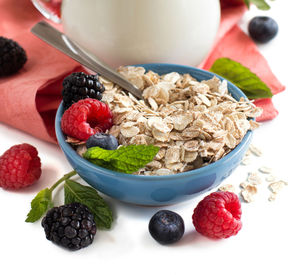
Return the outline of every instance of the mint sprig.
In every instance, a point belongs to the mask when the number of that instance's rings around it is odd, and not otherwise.
[[[113,219],[112,211],[102,197],[98,193],[94,188],[87,186],[82,185],[74,181],[70,180],[66,180],[64,187],[65,200],[65,204],[76,202],[86,205],[93,214],[94,215],[94,219],[98,228],[103,228],[110,229]]]
[[[244,0],[244,1],[248,8],[249,8],[251,3],[255,5],[258,9],[263,10],[268,10],[270,9],[270,5],[264,0]],[[271,0],[273,1],[275,0]]]
[[[60,179],[50,188],[46,188],[40,191],[31,202],[31,209],[27,215],[26,222],[30,222],[32,223],[40,219],[50,208],[54,207],[52,196],[54,189],[64,182],[65,200],[65,204],[74,202],[78,202],[86,205],[89,209],[94,215],[95,222],[98,228],[105,228],[109,229],[113,221],[113,217],[112,212],[109,207],[104,200],[98,193],[96,190],[91,187],[82,185],[69,179],[78,173],[76,171],[72,171],[65,175]]]
[[[252,72],[246,67],[239,63],[231,59],[227,58],[218,58],[209,70],[223,77],[231,82],[241,89],[249,99],[266,98],[271,98],[273,95],[270,89],[257,75]]]
[[[83,155],[84,158],[97,165],[115,171],[129,174],[137,171],[141,168],[145,167],[146,164],[152,161],[155,156],[159,151],[159,147],[151,145],[129,145],[127,146],[123,146],[115,150],[106,150],[99,147],[92,147],[87,150]]]
[[[48,210],[54,206],[52,199],[52,194],[54,190],[56,187],[67,179],[77,174],[76,171],[71,171],[71,172],[65,175],[54,184],[50,189],[46,188],[40,191],[32,201],[31,204],[31,209],[27,216],[26,222],[30,222],[32,223],[40,219]]]
[[[27,216],[26,222],[32,222],[32,223],[40,219],[47,210],[53,207],[52,196],[52,192],[47,188],[42,190],[41,190],[32,201],[31,204],[31,209]]]

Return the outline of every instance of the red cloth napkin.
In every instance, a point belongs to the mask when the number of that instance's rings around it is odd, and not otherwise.
[[[82,67],[76,62],[40,40],[30,33],[31,27],[37,22],[45,18],[33,7],[30,0],[0,0],[0,35],[6,37],[11,38],[18,42],[25,50],[28,56],[28,60],[24,67],[16,74],[10,77],[0,78],[0,121],[22,130],[44,140],[52,142],[56,142],[54,127],[54,121],[55,113],[61,99],[61,84],[64,77],[69,74],[75,71],[82,70]]]
[[[0,121],[22,130],[46,141],[56,142],[54,128],[55,113],[61,98],[61,84],[64,77],[72,72],[84,69],[77,63],[46,44],[31,34],[30,29],[34,24],[43,18],[35,9],[29,0],[0,0],[0,35],[11,38],[19,42],[27,52],[28,60],[23,69],[15,75],[0,79]],[[236,24],[245,11],[245,6],[222,9],[222,19],[215,45],[205,61],[199,67],[209,69],[216,58],[223,57],[228,57],[238,61],[252,70],[268,84],[274,94],[284,90],[284,86],[279,82],[270,69],[266,61],[250,38],[240,30]],[[277,112],[272,103],[271,99],[264,99],[254,102],[265,110],[259,121],[275,118]]]

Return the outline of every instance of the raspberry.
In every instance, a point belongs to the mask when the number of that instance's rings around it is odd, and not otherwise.
[[[107,104],[104,103],[96,99],[86,98],[75,103],[68,109],[64,113],[61,120],[61,127],[63,132],[68,136],[76,138],[80,140],[87,140],[91,136],[99,132],[104,132],[112,126],[112,113]]]
[[[222,0],[220,1],[221,5],[221,8],[223,8],[235,6],[245,5],[245,1],[243,0]]]
[[[23,48],[16,42],[10,39],[3,37],[0,36],[0,76],[7,76],[15,73],[23,67],[27,60],[27,56]]]
[[[241,220],[241,205],[237,195],[234,193],[228,191],[224,192],[218,191],[211,194],[207,196],[201,201],[199,203],[195,209],[192,217],[194,226],[198,232],[208,237],[216,239],[227,238],[238,233],[242,226]]]
[[[92,98],[100,100],[102,99],[102,94],[105,90],[104,86],[99,82],[97,75],[88,75],[82,72],[76,72],[66,77],[63,82],[63,88],[62,93],[64,108],[67,109],[75,102],[77,102],[82,99],[88,98]]]
[[[41,174],[41,164],[40,159],[38,156],[38,152],[34,146],[25,143],[23,144],[13,146],[4,153],[0,158],[0,186],[6,189],[19,189],[30,185],[40,178]]]
[[[78,250],[82,248],[90,245],[93,241],[97,230],[93,215],[85,205],[75,202],[70,204],[64,205],[50,209],[45,216],[42,221],[42,226],[45,232],[46,238],[59,245],[71,250]]]

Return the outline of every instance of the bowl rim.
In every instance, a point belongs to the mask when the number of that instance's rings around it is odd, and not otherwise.
[[[202,167],[188,171],[175,174],[167,175],[136,175],[123,173],[107,169],[96,165],[80,156],[65,140],[65,137],[61,129],[60,124],[62,113],[63,107],[61,102],[55,116],[55,130],[58,143],[62,150],[68,152],[70,157],[84,166],[87,166],[88,169],[95,170],[104,174],[108,176],[119,177],[124,177],[128,179],[143,179],[146,181],[152,180],[158,182],[164,180],[172,180],[170,179],[192,176],[200,173],[205,172],[223,165],[224,163],[229,162],[243,149],[244,145],[248,143],[251,139],[253,134],[253,130],[248,130],[247,132],[239,144],[231,151],[226,155],[220,159],[214,162]],[[201,69],[194,67],[183,65],[164,63],[148,63],[144,64],[128,65],[129,66],[143,67],[147,70],[151,70],[147,67],[170,67],[170,72],[174,72],[173,68],[187,70],[197,71],[207,75],[207,76],[211,78],[215,76],[222,80],[226,80],[228,83],[228,90],[234,90],[238,97],[239,96],[248,99],[244,93],[236,86],[229,81],[218,75],[214,73]]]

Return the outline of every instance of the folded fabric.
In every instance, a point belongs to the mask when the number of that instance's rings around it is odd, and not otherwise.
[[[18,42],[25,50],[28,56],[28,60],[24,67],[16,74],[10,77],[0,78],[0,121],[24,131],[44,140],[52,142],[56,141],[54,129],[54,119],[56,110],[61,99],[60,92],[63,78],[74,71],[82,70],[81,66],[76,62],[40,40],[30,33],[30,28],[38,21],[43,19],[39,12],[35,9],[30,0],[0,0],[0,35],[11,38]]]
[[[0,79],[0,121],[22,130],[46,141],[56,142],[54,127],[55,114],[61,98],[61,91],[62,81],[65,76],[75,71],[80,71],[84,69],[77,63],[46,44],[31,34],[30,29],[35,23],[43,18],[35,9],[29,0],[0,0],[0,35],[14,39],[27,51],[28,61],[23,68],[15,75]],[[278,81],[271,71],[266,61],[250,38],[239,29],[236,24],[246,9],[243,5],[239,7],[223,9],[221,23],[214,47],[208,57],[199,67],[206,69],[210,68],[215,59],[222,57],[230,57],[248,67],[258,75],[267,83],[275,94],[283,90],[284,86]],[[264,112],[260,120],[273,119],[278,114],[270,99],[255,101],[258,106],[264,107]]]

